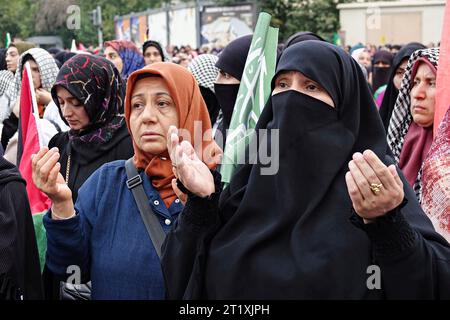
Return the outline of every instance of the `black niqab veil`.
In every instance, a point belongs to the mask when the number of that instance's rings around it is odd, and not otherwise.
[[[367,290],[367,267],[372,265],[371,244],[366,234],[349,222],[352,206],[344,179],[353,152],[372,149],[381,159],[385,159],[387,145],[384,130],[360,67],[348,54],[338,47],[320,41],[307,41],[292,46],[284,51],[276,71],[295,70],[316,81],[329,93],[335,103],[336,109],[314,98],[292,90],[274,95],[260,117],[257,128],[279,129],[279,171],[274,175],[261,175],[262,164],[243,165],[233,178],[229,187],[223,191],[219,205],[223,225],[210,241],[204,277],[204,295],[209,299],[304,299],[382,298],[382,290]],[[433,229],[428,221],[427,228]]]
[[[241,81],[248,53],[251,45],[252,35],[247,35],[238,38],[229,43],[220,54],[215,66],[221,70],[229,74],[238,80]],[[219,84],[215,83],[214,85],[216,97],[222,111],[224,120],[221,126],[223,137],[226,137],[226,131],[230,126],[233,111],[239,89],[239,84]],[[225,146],[225,140],[223,144]]]
[[[240,81],[242,77],[247,57],[251,44],[252,39],[252,35],[247,35],[238,38],[229,43],[223,50],[220,54],[217,62],[216,63],[216,67],[231,75]]]
[[[399,92],[399,91],[395,86],[393,82],[396,72],[397,68],[399,67],[403,60],[408,59],[411,55],[411,54],[417,50],[426,48],[425,46],[419,43],[414,42],[406,45],[395,55],[389,80],[382,103],[379,110],[382,121],[384,126],[387,131],[392,114]]]
[[[385,50],[382,50],[375,53],[373,57],[373,61],[372,70],[373,73],[372,78],[372,86],[375,93],[381,86],[382,86],[388,83],[390,73],[392,69],[393,55],[389,52]],[[389,67],[376,67],[375,64],[379,62],[384,62],[385,64],[389,64]]]

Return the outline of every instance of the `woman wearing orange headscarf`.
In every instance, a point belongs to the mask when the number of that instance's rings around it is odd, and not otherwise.
[[[48,268],[58,275],[76,274],[69,266],[75,266],[81,281],[92,280],[92,299],[164,299],[165,293],[163,278],[158,255],[160,248],[156,248],[143,220],[132,192],[128,187],[125,161],[121,160],[105,164],[90,177],[79,190],[77,202],[73,206],[71,193],[59,171],[58,150],[43,148],[33,158],[33,178],[36,185],[52,199],[54,205],[44,219],[48,239],[47,262]],[[138,171],[149,204],[164,232],[168,232],[183,206],[174,189],[180,191],[176,188],[172,165],[167,150],[166,134],[170,125],[177,125],[184,133],[183,138],[196,145],[197,156],[213,169],[220,151],[211,138],[211,126],[207,109],[194,78],[187,70],[174,64],[157,63],[132,73],[128,79],[125,106],[126,122],[133,140],[134,155],[133,162]]]

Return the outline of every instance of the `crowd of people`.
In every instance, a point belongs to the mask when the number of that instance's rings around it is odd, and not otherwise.
[[[239,166],[229,185],[223,188],[219,168],[253,36],[239,37],[220,50],[193,49],[189,46],[163,48],[157,41],[148,40],[139,48],[129,40],[107,40],[101,53],[36,48],[32,43],[16,41],[0,51],[0,299],[68,299],[102,299],[450,299],[450,110],[439,124],[435,122],[436,78],[439,67],[439,47],[429,48],[420,43],[380,47],[360,44],[343,49],[310,32],[298,32],[278,46],[276,71],[271,83],[271,94],[255,127],[265,133],[255,136],[257,149],[277,150],[280,166],[275,175],[260,174],[266,164],[260,156]],[[21,88],[26,63],[31,73],[41,132],[41,149],[31,157],[32,181],[25,181],[17,168],[23,160]],[[32,183],[52,201],[43,218],[47,242],[45,249],[37,247],[26,183]],[[375,265],[381,269],[381,285],[374,289],[367,286],[368,268]],[[74,265],[81,271],[80,282],[70,287],[68,270]],[[45,250],[45,261],[39,261],[40,250]],[[276,131],[278,140],[270,139]]]

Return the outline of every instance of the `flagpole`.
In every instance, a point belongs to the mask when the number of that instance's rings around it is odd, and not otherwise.
[[[7,50],[11,42],[11,37],[9,31],[6,35],[5,47]]]
[[[271,16],[267,13],[261,12],[258,18],[247,57],[235,104],[233,110],[231,121],[224,150],[221,167],[222,181],[226,187],[231,180],[239,161],[244,160],[245,152],[245,148],[253,137],[258,119],[270,95],[271,89],[270,82],[275,72],[278,33],[278,29],[270,26]]]
[[[33,114],[35,118],[36,122],[36,126],[39,127],[39,123],[38,119],[40,119],[36,96],[32,77],[31,68],[29,62],[25,62],[25,68],[28,75],[28,79],[30,88],[30,90],[32,101]],[[39,136],[39,144],[41,148],[43,144],[40,135]]]

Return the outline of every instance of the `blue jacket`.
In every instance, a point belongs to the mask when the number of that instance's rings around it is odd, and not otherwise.
[[[51,210],[44,218],[44,225],[47,231],[47,264],[50,270],[61,276],[69,276],[74,272],[67,269],[71,265],[80,266],[82,281],[92,280],[92,299],[165,299],[164,282],[160,262],[144,224],[132,193],[126,186],[127,177],[124,160],[118,160],[104,165],[93,173],[80,189],[77,201],[75,205],[76,216],[67,220],[51,220]],[[154,188],[143,170],[140,174],[143,181],[143,185],[153,211],[157,214],[165,232],[167,233],[183,207],[178,198],[167,209],[157,190]]]

